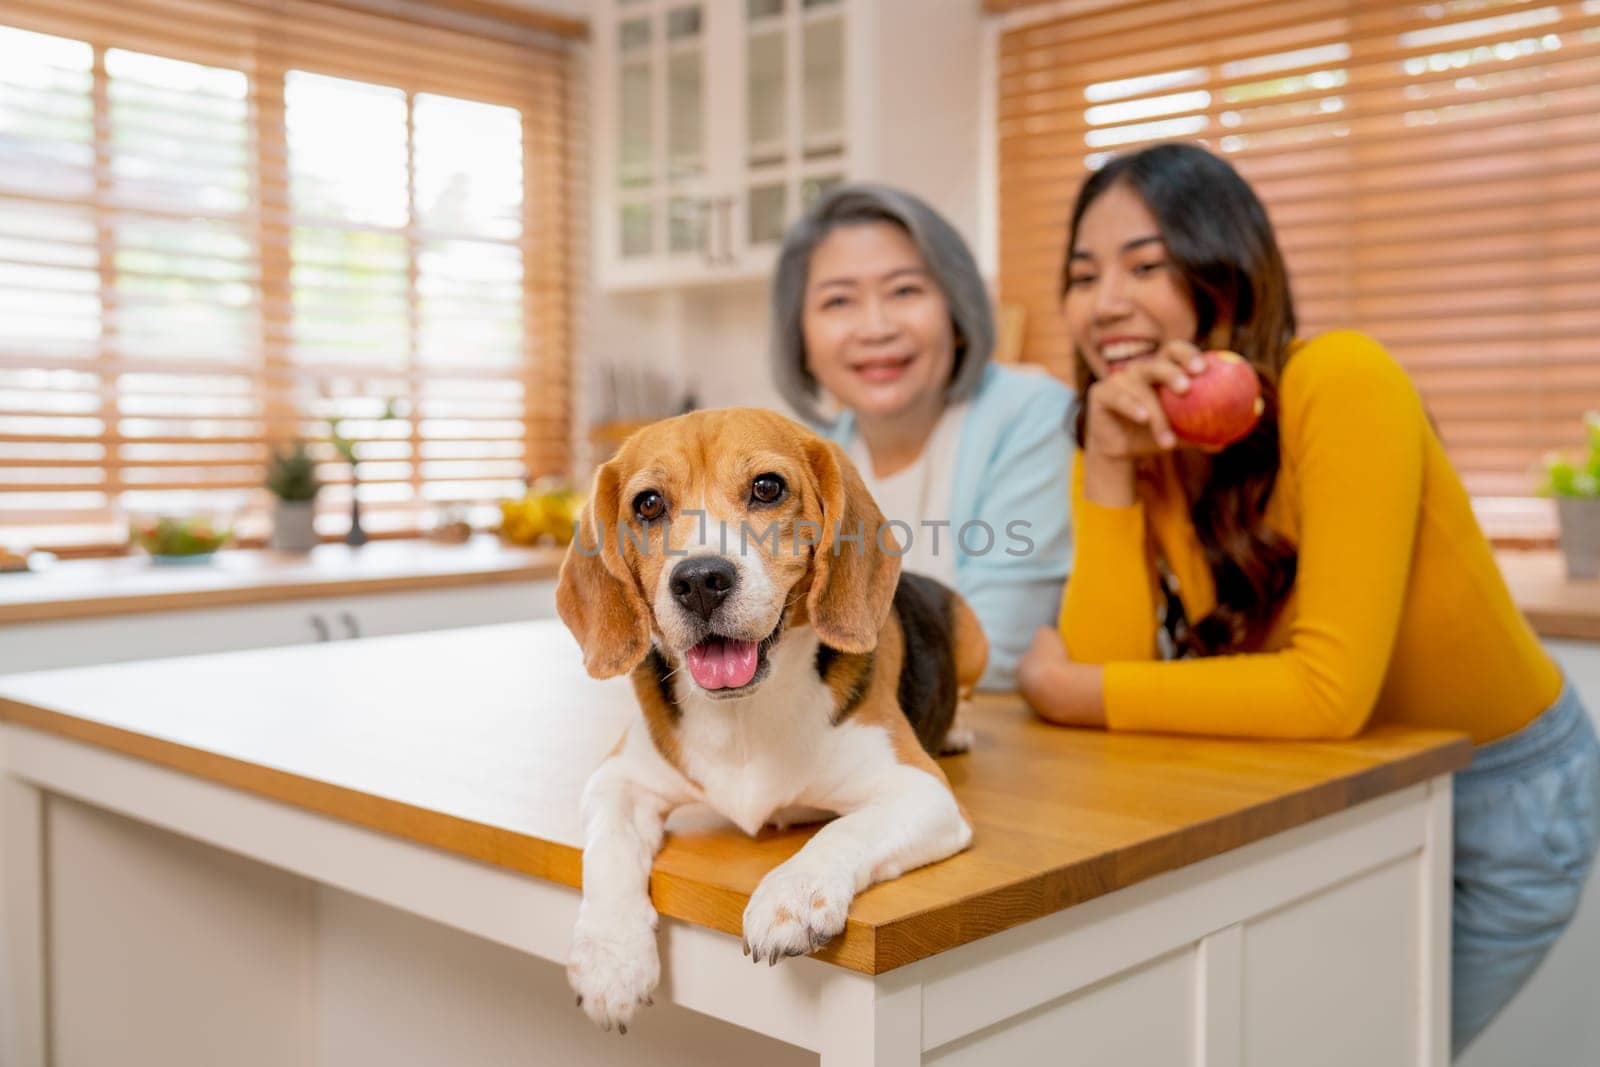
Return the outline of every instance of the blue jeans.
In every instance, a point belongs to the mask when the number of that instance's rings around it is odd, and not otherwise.
[[[1600,748],[1592,722],[1570,683],[1553,705],[1518,732],[1475,749],[1472,765],[1456,775],[1454,785],[1454,867],[1452,965],[1452,1048],[1457,1055],[1480,1033],[1530,977],[1575,912],[1600,839]]]

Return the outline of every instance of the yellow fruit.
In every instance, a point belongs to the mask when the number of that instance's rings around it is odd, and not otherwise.
[[[511,543],[522,545],[535,545],[547,537],[559,545],[567,545],[571,542],[574,523],[580,513],[584,500],[583,496],[558,479],[546,478],[538,480],[525,497],[501,499],[498,503],[502,519],[499,531],[502,538]]]

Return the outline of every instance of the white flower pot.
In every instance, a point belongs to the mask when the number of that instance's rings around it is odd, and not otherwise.
[[[1566,563],[1568,579],[1576,580],[1594,580],[1600,577],[1600,498],[1570,497],[1557,497],[1561,544]]]
[[[269,547],[275,550],[294,553],[308,553],[320,542],[315,527],[315,503],[310,501],[292,501],[276,500]]]

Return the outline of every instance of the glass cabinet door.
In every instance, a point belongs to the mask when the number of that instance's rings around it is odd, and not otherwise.
[[[848,165],[845,126],[845,6],[843,0],[745,0],[745,112],[743,213],[745,244],[753,248],[778,244],[787,226],[819,196],[842,181]]]
[[[838,0],[803,0],[804,17],[801,46],[802,61],[801,82],[803,126],[802,132],[804,160],[808,163],[839,160],[844,155],[844,21]]]
[[[702,190],[708,172],[705,25],[705,4],[672,0],[618,0],[616,30],[617,67],[616,176],[618,199],[618,252],[623,261],[705,254],[709,244],[709,204]]]
[[[607,0],[595,35],[606,69],[603,76],[613,123],[600,147],[607,160],[603,268],[611,285],[642,286],[762,271],[789,225],[819,196],[851,173],[847,93],[850,13],[858,0]]]
[[[752,245],[776,242],[780,238],[789,215],[787,201],[787,168],[791,151],[790,129],[791,95],[789,64],[791,21],[784,10],[793,0],[746,0],[746,109],[745,166],[747,177],[744,211],[747,226],[746,241]]]
[[[669,196],[667,208],[667,250],[672,255],[703,254],[708,246],[707,202],[703,196],[686,195],[701,184],[707,172],[706,146],[705,57],[703,11],[699,4],[668,8],[665,14],[666,70],[664,93],[667,132],[666,167]]]
[[[646,257],[655,254],[655,215],[654,40],[656,27],[648,13],[626,17],[617,24],[618,85],[617,90],[617,166],[620,254],[624,259]]]

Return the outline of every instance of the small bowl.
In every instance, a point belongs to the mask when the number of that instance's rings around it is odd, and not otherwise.
[[[133,518],[129,525],[130,542],[147,553],[153,562],[162,565],[206,563],[232,538],[232,529],[210,515],[165,515]]]
[[[149,559],[153,565],[162,566],[184,566],[208,564],[215,560],[216,550],[185,555],[171,554],[149,554]]]

